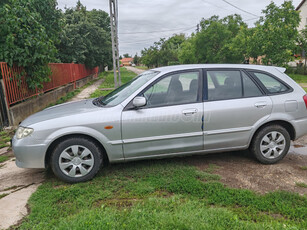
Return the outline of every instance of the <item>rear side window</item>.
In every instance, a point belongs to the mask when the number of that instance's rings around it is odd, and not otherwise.
[[[219,100],[228,99],[241,98],[243,95],[242,90],[242,86],[241,75],[240,71],[224,70],[226,71],[207,71],[208,96],[209,101],[210,100]]]
[[[255,83],[243,72],[242,73],[243,85],[244,97],[254,97],[261,96],[262,94],[262,93]]]
[[[281,82],[273,77],[264,73],[254,72],[252,72],[255,77],[259,80],[270,93],[282,93],[288,91],[289,89],[286,85]]]
[[[208,70],[207,73],[208,100],[223,100],[240,98],[249,97],[258,97],[263,95],[262,92],[252,79],[248,75],[242,71],[238,70]]]

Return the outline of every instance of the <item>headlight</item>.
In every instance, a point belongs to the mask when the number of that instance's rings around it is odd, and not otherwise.
[[[33,133],[34,129],[30,128],[23,127],[19,127],[16,132],[16,137],[17,139],[21,139],[28,136],[32,133]]]

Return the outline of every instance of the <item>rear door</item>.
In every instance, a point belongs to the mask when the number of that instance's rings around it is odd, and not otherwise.
[[[204,105],[204,150],[213,150],[237,148],[242,148],[247,146],[253,129],[257,124],[262,122],[270,116],[272,109],[272,102],[270,98],[266,96],[255,80],[249,76],[246,72],[236,69],[207,69],[205,76],[205,84]]]

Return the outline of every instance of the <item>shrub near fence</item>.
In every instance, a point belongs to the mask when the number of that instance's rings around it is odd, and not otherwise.
[[[97,78],[98,72],[98,67],[91,69],[87,69],[84,64],[62,63],[50,63],[49,66],[51,68],[52,74],[50,77],[50,81],[43,84],[45,86],[41,89],[32,90],[28,88],[24,75],[19,80],[18,75],[22,72],[22,68],[16,67],[11,68],[4,62],[0,62],[0,66],[1,74],[3,78],[6,94],[6,98],[8,106],[10,106],[26,99],[40,94],[70,83],[74,83],[79,80],[86,77],[94,74]]]

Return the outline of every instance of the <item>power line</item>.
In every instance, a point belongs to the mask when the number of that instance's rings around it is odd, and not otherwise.
[[[145,31],[132,32],[122,33],[118,33],[121,34],[137,34],[152,33],[163,32],[167,32],[179,30],[185,29],[183,30],[187,29],[191,29],[195,27],[195,26],[191,27],[181,28],[166,30],[152,31],[145,32]]]
[[[161,38],[161,36],[157,37],[150,38],[150,40],[146,39],[147,40],[141,40],[133,42],[121,42],[121,44],[140,44],[146,42],[152,42],[152,40]],[[179,32],[177,33],[181,33],[189,30],[193,28],[196,28],[196,26],[194,26],[187,29]],[[169,36],[165,36],[165,37],[169,37],[170,35]]]
[[[252,13],[242,9],[231,3],[226,0],[221,0],[224,2],[237,9],[248,14],[252,15],[256,17],[261,17]]]

